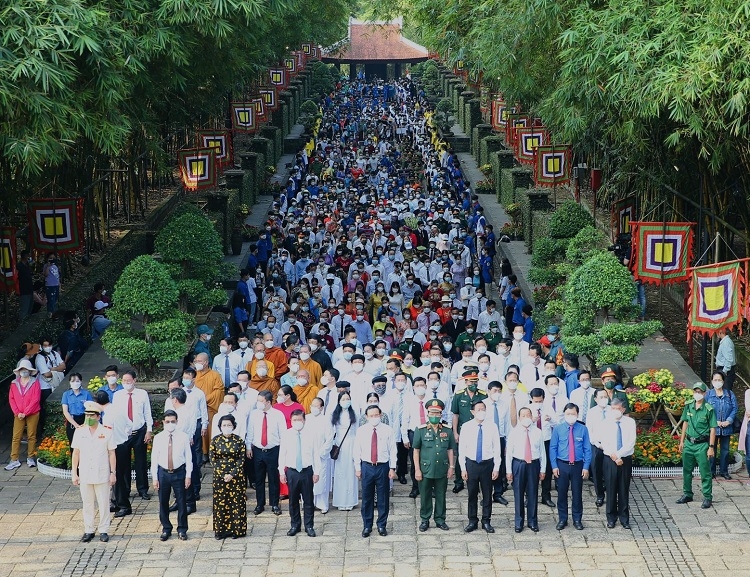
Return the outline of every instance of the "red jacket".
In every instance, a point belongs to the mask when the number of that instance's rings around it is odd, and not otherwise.
[[[14,415],[21,413],[27,415],[31,415],[39,413],[41,408],[41,388],[38,378],[34,378],[26,388],[25,392],[21,391],[20,380],[17,378],[12,381],[9,391],[9,400],[10,406]]]

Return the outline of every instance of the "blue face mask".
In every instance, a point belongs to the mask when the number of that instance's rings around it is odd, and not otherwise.
[[[547,335],[548,339],[550,342],[554,342],[556,340],[557,336],[558,335]]]

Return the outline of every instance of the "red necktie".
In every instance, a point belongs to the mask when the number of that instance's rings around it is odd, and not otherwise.
[[[538,411],[537,422],[537,426],[540,430],[542,429],[541,410],[540,408]]]
[[[524,455],[524,459],[526,463],[532,463],[532,452],[530,438],[530,431],[527,427],[526,432],[526,439]]]
[[[261,437],[261,446],[264,447],[268,444],[268,427],[267,414],[268,413],[264,412],[263,419]]]
[[[426,420],[423,400],[419,402],[420,408],[419,410],[420,414],[420,424],[425,424]]]
[[[373,431],[371,441],[371,460],[372,464],[378,464],[378,452],[377,429],[373,427]]]
[[[127,412],[128,418],[132,423],[133,419],[133,393],[128,393],[129,397],[128,399],[128,403]]]
[[[570,426],[569,431],[568,441],[569,449],[569,462],[573,463],[576,459],[574,439],[573,430],[574,426]]]

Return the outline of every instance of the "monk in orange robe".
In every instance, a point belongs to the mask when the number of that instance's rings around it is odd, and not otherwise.
[[[249,382],[249,386],[258,391],[270,391],[275,397],[280,387],[280,385],[277,379],[268,375],[268,363],[264,360],[259,360],[255,368],[256,372],[251,374],[251,379]]]
[[[300,368],[297,373],[298,384],[293,387],[293,391],[297,397],[297,401],[304,407],[305,413],[309,413],[312,402],[321,388],[318,386],[312,385],[309,381],[309,374],[305,369]],[[304,385],[298,382],[303,379],[307,381]]]
[[[274,346],[273,336],[270,334],[265,334],[263,337],[263,344],[265,348],[265,359],[273,363],[275,368],[275,377],[279,378],[288,372],[288,361],[286,353],[280,348]]]

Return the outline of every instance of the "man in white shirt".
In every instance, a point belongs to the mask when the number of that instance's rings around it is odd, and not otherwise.
[[[121,517],[132,514],[131,504],[129,497],[129,484],[120,482],[127,463],[128,471],[130,458],[128,443],[131,430],[131,423],[123,413],[119,411],[111,404],[107,391],[101,389],[94,395],[95,401],[101,406],[101,424],[112,431],[112,438],[116,445],[115,451],[116,467],[115,471],[117,480],[112,492],[111,503],[116,507],[115,517]]]
[[[603,505],[605,501],[605,488],[603,472],[603,463],[606,456],[603,451],[603,442],[604,426],[608,420],[610,408],[608,395],[606,389],[597,389],[595,393],[595,406],[591,407],[588,412],[586,424],[589,433],[589,437],[592,448],[591,477],[593,479],[596,495],[596,506],[599,507]]]
[[[539,386],[540,379],[544,378],[544,367],[542,359],[541,345],[534,343],[529,346],[528,357],[525,363],[521,365],[520,372],[520,380],[526,387],[529,391],[534,388]]]
[[[629,520],[629,493],[632,474],[632,458],[636,441],[636,423],[631,417],[623,415],[626,409],[622,398],[614,397],[611,402],[609,410],[611,418],[607,419],[602,430],[602,436],[604,459],[604,479],[606,490],[606,511],[608,528],[614,528],[618,519],[624,529],[630,529]]]
[[[495,321],[498,325],[498,327],[504,327],[503,319],[500,313],[496,309],[496,304],[494,300],[488,300],[485,304],[486,309],[479,314],[477,322],[477,333],[482,334],[486,333],[490,331],[490,322]]]
[[[225,338],[220,341],[220,354],[213,358],[213,370],[217,371],[221,377],[223,383],[226,389],[231,383],[236,382],[238,372],[245,368],[246,362],[243,363],[241,358],[234,354],[232,350],[232,340]]]
[[[282,433],[286,430],[286,420],[283,413],[271,407],[273,396],[270,391],[259,391],[256,409],[251,413],[246,438],[247,456],[254,459],[255,469],[255,480],[257,504],[253,512],[256,516],[264,512],[266,501],[265,490],[266,476],[268,476],[269,494],[269,500],[273,514],[278,516],[282,514],[279,504],[279,496],[280,490],[278,470],[279,448]]]
[[[292,412],[291,417],[292,427],[282,433],[279,452],[279,467],[280,479],[282,483],[288,483],[289,495],[289,509],[291,521],[291,527],[286,535],[293,536],[301,531],[302,521],[300,514],[300,497],[304,504],[304,527],[308,536],[315,537],[314,522],[314,501],[313,490],[314,484],[318,482],[322,467],[320,451],[321,443],[313,434],[302,434],[305,424],[305,415],[303,410],[297,409]]]
[[[507,506],[508,502],[502,495],[507,489],[508,485],[506,476],[508,471],[504,457],[508,433],[510,429],[510,421],[508,413],[508,408],[502,398],[502,384],[497,381],[492,381],[489,386],[488,393],[488,397],[485,401],[489,422],[496,426],[500,440],[502,459],[500,464],[499,475],[497,479],[493,481],[493,501]]]
[[[166,541],[171,535],[173,526],[169,518],[169,503],[173,490],[177,507],[177,531],[179,540],[187,540],[188,520],[186,493],[191,484],[192,464],[192,453],[190,447],[190,437],[182,431],[177,430],[178,415],[173,409],[164,412],[163,418],[164,430],[155,436],[152,447],[151,464],[151,471],[153,486],[158,493],[159,503],[159,516],[163,531],[160,537],[160,541]]]
[[[529,405],[529,396],[526,392],[519,390],[519,386],[518,375],[514,372],[508,372],[505,376],[504,384],[502,392],[502,398],[508,408],[508,419],[511,427],[515,427],[517,423],[517,418],[518,412],[521,408]]]
[[[564,407],[568,402],[566,386],[561,386],[560,380],[557,376],[550,374],[545,377],[545,387],[546,392],[545,399],[545,404],[549,406],[552,412],[556,415],[557,419],[553,426],[562,422],[564,413]]]
[[[121,380],[123,388],[114,394],[112,403],[116,409],[122,411],[127,417],[131,424],[131,432],[128,441],[128,449],[134,452],[134,466],[136,474],[136,486],[141,499],[150,500],[148,492],[147,461],[147,444],[151,441],[153,424],[150,401],[148,394],[145,390],[136,388],[136,375],[134,371],[130,370],[123,373]],[[129,492],[130,488],[130,468],[128,471],[122,473],[127,475]]]
[[[247,363],[252,359],[253,355],[248,336],[241,335],[238,339],[238,348],[230,353],[237,359],[240,366],[244,369]]]
[[[529,343],[523,340],[524,334],[524,330],[522,326],[518,326],[513,328],[513,337],[512,346],[510,350],[510,364],[515,364],[521,367],[528,359]]]
[[[537,500],[539,481],[545,478],[546,463],[547,459],[541,431],[533,426],[531,411],[527,406],[519,410],[518,418],[519,424],[511,429],[507,441],[505,458],[511,465],[506,479],[513,484],[515,507],[515,533],[523,532],[524,524],[524,501],[526,504],[526,520],[530,529],[538,533],[537,506]]]
[[[489,383],[495,381],[502,381],[502,375],[497,370],[496,365],[492,364],[488,354],[481,354],[477,359],[479,374],[479,379],[478,383],[479,389],[486,392],[488,388]]]
[[[322,388],[318,391],[317,396],[319,398],[323,401],[322,414],[326,416],[330,416],[337,406],[337,398],[338,394],[337,389],[337,381],[340,376],[339,370],[332,368],[323,372],[321,379]]]
[[[596,390],[591,388],[591,376],[589,370],[581,370],[578,375],[578,381],[580,386],[573,390],[570,395],[570,401],[580,407],[581,407],[580,415],[580,419],[585,425],[588,417],[588,412],[591,406],[591,402],[594,396]]]
[[[206,398],[205,394],[199,387],[195,386],[196,372],[191,366],[183,371],[180,381],[170,381],[167,386],[170,391],[174,388],[181,387],[187,395],[186,405],[191,407],[195,421],[192,446],[193,469],[190,489],[188,493],[189,504],[194,505],[193,499],[199,501],[202,484],[202,474],[201,467],[203,458],[202,447],[202,438],[208,435],[208,430],[210,425]],[[165,402],[165,410],[174,409],[171,397],[168,397]]]
[[[469,523],[463,530],[468,533],[477,529],[479,521],[477,507],[478,493],[481,486],[482,493],[482,528],[488,533],[495,533],[491,523],[492,501],[492,484],[498,477],[502,458],[500,440],[498,428],[492,422],[484,423],[487,415],[485,399],[478,399],[472,404],[471,411],[475,418],[463,424],[459,441],[459,458],[463,480],[467,482],[468,494],[468,517]]]
[[[546,394],[545,390],[540,387],[536,387],[530,392],[531,402],[529,406],[531,410],[531,416],[536,428],[541,431],[546,453],[549,454],[549,447],[553,428],[562,421],[561,417],[552,407],[550,395]],[[541,502],[550,507],[554,507],[555,503],[551,499],[552,466],[548,458],[546,464],[547,469],[543,470],[545,477],[542,481]]]
[[[221,417],[230,414],[235,418],[236,426],[233,432],[242,439],[245,439],[248,418],[247,414],[243,410],[238,407],[238,396],[233,392],[227,392],[222,403],[213,419],[211,427],[211,439],[222,434],[219,423]]]
[[[425,406],[427,389],[425,380],[418,378],[413,383],[413,394],[405,399],[404,410],[401,426],[401,435],[404,446],[409,451],[409,458],[411,465],[410,473],[412,481],[412,489],[408,496],[414,500],[419,494],[419,490],[418,483],[415,478],[415,469],[412,446],[415,428],[427,423],[427,412]]]
[[[397,454],[395,433],[392,427],[381,422],[381,409],[374,404],[366,408],[367,424],[357,429],[353,450],[353,457],[356,477],[362,481],[362,499],[361,510],[363,525],[362,537],[366,538],[370,536],[372,530],[376,493],[377,497],[378,518],[376,522],[379,535],[387,537],[387,525],[389,510],[390,485],[389,480],[396,479]]]

